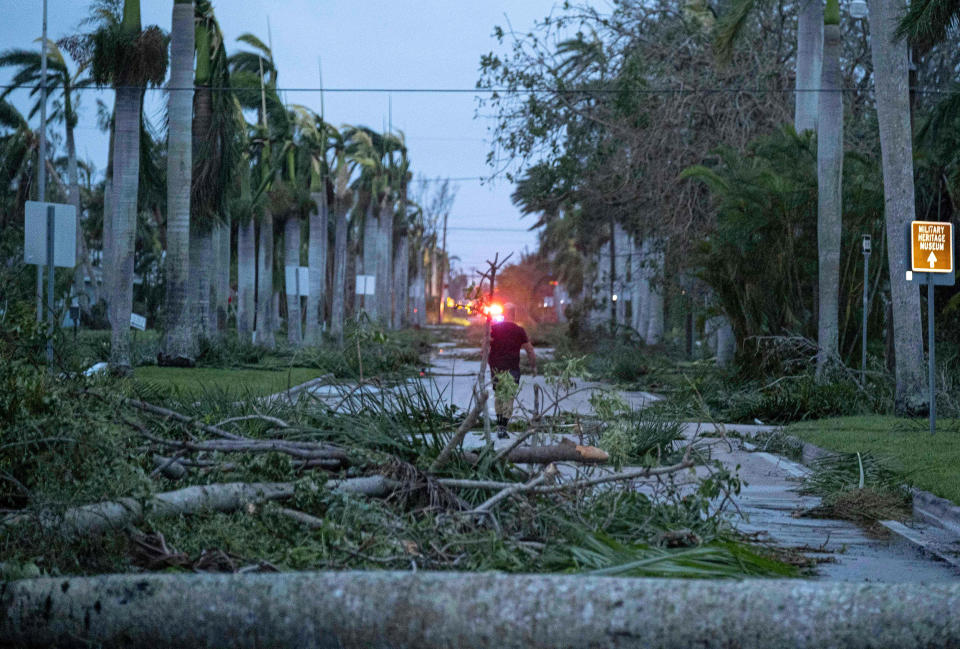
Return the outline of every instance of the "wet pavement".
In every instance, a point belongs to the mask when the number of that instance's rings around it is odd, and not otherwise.
[[[699,437],[713,432],[714,424],[686,424],[685,435],[698,437],[697,445],[710,446],[711,456],[732,469],[737,467],[744,484],[731,509],[732,522],[742,531],[783,547],[796,548],[805,555],[825,561],[819,565],[817,579],[851,581],[932,583],[960,580],[960,571],[954,566],[920,550],[898,533],[880,539],[850,521],[796,517],[797,512],[818,505],[819,498],[798,495],[795,490],[807,467],[775,455],[757,451],[739,437]],[[478,348],[458,348],[443,344],[432,356],[426,377],[412,380],[420,383],[431,400],[467,409],[471,405],[480,365]],[[558,390],[542,377],[521,376],[517,403],[529,413],[537,397],[541,411],[556,400]],[[590,395],[597,390],[612,390],[608,385],[578,380],[558,406],[565,413],[591,414]],[[308,389],[311,393],[330,403],[343,403],[344,388],[320,385]],[[621,391],[620,395],[632,408],[642,408],[660,398],[650,393]],[[364,387],[352,396],[388,398],[397,388]],[[728,425],[724,428],[745,438],[775,427]],[[466,448],[482,446],[483,432],[474,431],[464,442]],[[922,535],[924,526],[916,521],[905,525]],[[494,418],[492,391],[488,399],[488,413]],[[509,444],[511,440],[496,440],[497,447]],[[538,356],[547,357],[550,350],[538,350]],[[544,444],[557,440],[541,439]]]

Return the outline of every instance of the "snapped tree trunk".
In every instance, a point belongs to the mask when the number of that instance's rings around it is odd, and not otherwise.
[[[298,346],[302,343],[302,333],[300,299],[296,281],[299,271],[295,269],[294,285],[285,287],[287,316],[287,333],[288,341],[291,345]],[[284,225],[284,236],[285,266],[299,269],[300,263],[301,232],[299,214],[295,212],[287,213]]]
[[[806,130],[816,131],[817,123],[819,97],[820,93],[816,91],[820,86],[823,46],[823,29],[824,25],[822,0],[800,0],[798,14],[795,89],[795,129],[799,134]]]
[[[320,649],[491,649],[621,649],[647,647],[666,649],[749,647],[753,649],[780,649],[784,647],[951,647],[960,645],[960,584],[887,584],[758,579],[739,580],[645,579],[576,575],[525,575],[412,571],[328,571],[248,574],[141,574],[27,579],[6,584],[0,594],[0,636],[13,647],[81,646],[178,648],[182,647]]]
[[[190,210],[192,167],[192,139],[194,31],[194,8],[192,2],[176,2],[173,6],[171,38],[171,72],[168,119],[166,256],[164,262],[165,294],[163,332],[161,343],[161,359],[180,364],[193,364],[196,353],[196,340],[193,332],[190,308]]]
[[[256,272],[256,245],[255,224],[253,218],[249,218],[247,222],[238,225],[237,245],[238,273],[237,320],[237,329],[240,340],[244,342],[252,342],[253,337],[255,312]]]
[[[131,367],[130,340],[130,317],[132,310],[135,242],[139,177],[141,89],[129,86],[120,86],[115,89],[115,122],[111,232],[112,243],[110,264],[104,270],[109,296],[109,317],[111,328],[111,341],[110,364],[114,369],[123,373],[129,372]]]
[[[273,218],[272,214],[269,210],[265,210],[260,225],[260,239],[258,253],[258,279],[257,302],[256,331],[256,343],[272,350],[275,346],[274,326],[272,302],[273,294],[273,261],[274,251]]]
[[[320,341],[324,316],[324,303],[326,295],[326,275],[328,232],[328,218],[326,196],[326,191],[322,189],[310,194],[315,206],[311,211],[309,218],[308,267],[309,282],[308,295],[306,299],[306,313],[305,336],[308,344],[318,344]]]
[[[906,41],[893,38],[897,24],[905,9],[905,0],[869,0],[872,53],[882,160],[888,261],[891,291],[895,369],[895,410],[898,415],[915,415],[926,411],[929,405],[925,392],[923,339],[919,291],[916,286],[906,281],[905,274],[908,269],[904,255],[906,224],[915,219],[915,208],[912,139],[910,115],[908,54]]]
[[[819,380],[824,380],[829,366],[839,360],[839,311],[840,255],[842,220],[841,204],[842,200],[843,124],[842,81],[840,66],[841,31],[838,24],[825,24],[821,87],[819,109],[817,149],[818,191],[818,348],[816,373]]]

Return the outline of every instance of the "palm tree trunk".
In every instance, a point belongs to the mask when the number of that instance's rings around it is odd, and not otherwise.
[[[633,326],[643,340],[646,340],[646,335],[649,323],[649,307],[650,289],[648,260],[650,253],[650,238],[645,238],[639,247],[634,269],[636,274],[635,286],[636,286],[634,299],[635,303],[634,311]]]
[[[274,326],[272,304],[273,288],[273,259],[274,251],[273,218],[272,213],[266,209],[260,224],[260,243],[258,253],[258,278],[256,328],[256,343],[272,350],[275,346]]]
[[[334,209],[335,219],[334,276],[333,274],[331,317],[331,332],[339,344],[343,343],[345,309],[347,246],[347,213],[349,206],[344,198],[338,196],[335,201]]]
[[[309,278],[308,295],[306,299],[306,328],[305,335],[307,343],[315,345],[320,342],[323,321],[324,301],[326,294],[326,275],[328,231],[328,217],[325,190],[310,193],[315,206],[309,216],[308,270]]]
[[[211,231],[203,232],[198,225],[192,224],[190,230],[189,256],[191,304],[192,336],[197,337],[202,336],[211,339],[211,262],[213,258],[212,244],[213,240]]]
[[[375,216],[374,200],[370,200],[365,211],[362,247],[362,274],[375,276],[377,280],[375,291],[375,295],[369,298],[365,295],[357,295],[356,299],[362,300],[363,309],[373,321],[378,321],[380,312],[378,308],[382,290],[380,283],[380,264],[379,253],[380,249],[378,220]]]
[[[101,258],[100,263],[102,290],[102,294],[107,307],[108,319],[109,321],[109,306],[111,295],[110,277],[107,272],[106,268],[113,268],[114,250],[113,230],[114,192],[113,174],[114,162],[114,152],[116,140],[115,110],[114,117],[111,121],[109,140],[109,147],[108,160],[104,190],[104,203],[101,238]]]
[[[924,389],[924,353],[919,290],[904,279],[907,267],[904,255],[906,224],[915,219],[915,205],[912,156],[912,134],[910,118],[907,42],[893,38],[898,19],[905,11],[905,0],[869,0],[873,63],[882,160],[888,259],[890,278],[893,320],[893,337],[895,364],[895,412],[901,416],[922,413],[929,405]]]
[[[618,297],[616,304],[616,320],[618,324],[626,325],[626,290],[628,286],[627,279],[627,270],[630,259],[627,246],[628,236],[621,224],[617,222],[614,227],[616,275],[615,292]]]
[[[215,299],[214,304],[214,313],[218,337],[226,330],[228,323],[228,308],[230,293],[231,255],[231,226],[229,221],[216,224],[215,234],[218,238],[217,256],[214,268],[215,275],[214,290]]]
[[[135,242],[139,177],[140,120],[141,116],[141,89],[134,87],[122,86],[116,88],[113,191],[111,230],[112,247],[111,264],[105,268],[106,281],[110,295],[109,316],[111,327],[111,341],[110,364],[115,371],[128,374],[131,369],[130,342],[130,317],[132,310]]]
[[[289,212],[285,220],[284,227],[285,267],[298,269],[294,272],[299,275],[301,238],[301,233],[299,215],[295,212]],[[302,334],[300,298],[295,276],[293,286],[286,286],[287,328],[288,341],[291,345],[300,346],[303,338]]]
[[[391,327],[393,323],[393,286],[392,282],[393,274],[393,241],[394,219],[393,206],[389,192],[386,192],[379,205],[379,220],[377,289],[378,315],[381,322],[387,327]]]
[[[171,76],[169,96],[169,126],[167,166],[167,209],[165,275],[164,329],[161,344],[160,360],[179,364],[192,364],[196,354],[189,303],[190,257],[190,209],[192,166],[192,121],[193,93],[191,87],[194,50],[194,10],[192,1],[184,2],[180,0],[173,5],[171,44]]]
[[[659,344],[663,340],[664,326],[664,305],[663,290],[665,276],[664,272],[665,254],[662,241],[651,243],[651,251],[650,258],[651,266],[648,276],[649,287],[647,313],[646,344],[651,345]]]
[[[249,218],[247,223],[238,225],[237,248],[238,271],[237,324],[238,335],[240,340],[245,343],[252,342],[253,337],[255,312],[256,278],[256,242],[255,223],[253,218]]]
[[[843,108],[841,88],[842,83],[839,58],[841,42],[841,32],[838,24],[824,24],[823,62],[818,125],[818,257],[819,261],[817,378],[824,381],[828,365],[838,360],[839,316],[839,285],[841,230],[842,226],[841,193],[843,151]],[[831,22],[828,10],[827,21]]]
[[[408,302],[409,298],[408,273],[409,260],[408,239],[406,232],[401,232],[394,254],[393,289],[393,329],[402,329],[408,325]]]
[[[798,20],[795,86],[795,128],[798,133],[808,130],[816,131],[818,110],[819,93],[814,90],[820,87],[823,44],[823,7],[822,0],[800,0]]]

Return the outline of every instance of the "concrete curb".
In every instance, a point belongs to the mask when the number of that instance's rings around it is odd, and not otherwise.
[[[948,500],[914,487],[909,487],[914,499],[912,503],[915,517],[931,525],[941,528],[947,534],[929,535],[896,521],[879,521],[886,529],[920,550],[956,567],[960,567],[960,553],[955,549],[949,549],[950,544],[960,547],[960,507]],[[803,448],[800,463],[807,468],[818,459],[834,454],[833,452],[805,441],[793,435],[785,435],[785,438]]]

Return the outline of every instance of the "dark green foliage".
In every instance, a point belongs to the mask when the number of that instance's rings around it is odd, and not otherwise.
[[[787,125],[777,132],[754,140],[745,155],[727,147],[716,151],[721,163],[714,167],[698,166],[687,169],[682,176],[701,180],[709,187],[716,210],[716,226],[699,244],[695,261],[699,277],[713,289],[720,309],[730,320],[736,336],[743,366],[776,374],[782,367],[765,367],[760,348],[750,343],[763,337],[792,335],[816,339],[815,303],[817,267],[817,205],[814,140],[808,135],[798,135]],[[882,192],[877,162],[854,154],[847,154],[844,166],[844,240],[842,244],[840,302],[840,348],[845,360],[854,354],[859,335],[863,277],[857,272],[861,259],[859,242],[861,233],[871,233],[874,241],[883,241]],[[885,273],[886,255],[873,255],[871,283]],[[871,318],[879,332],[882,315],[880,301],[874,299]]]

